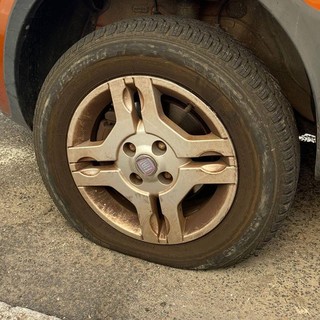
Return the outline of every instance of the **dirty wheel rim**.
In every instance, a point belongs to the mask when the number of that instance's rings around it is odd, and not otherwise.
[[[99,86],[93,90],[81,101],[70,122],[67,141],[67,155],[72,176],[77,187],[85,200],[102,219],[119,231],[131,237],[151,243],[164,244],[179,244],[200,238],[216,228],[228,213],[234,200],[237,188],[238,172],[236,157],[231,139],[225,127],[209,106],[192,93],[181,86],[167,80],[146,76],[135,76],[114,79]]]

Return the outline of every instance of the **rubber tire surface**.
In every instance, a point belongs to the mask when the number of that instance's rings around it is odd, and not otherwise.
[[[129,20],[110,25],[82,39],[59,60],[46,79],[38,100],[34,122],[36,155],[43,179],[57,206],[71,224],[85,236],[101,245],[120,252],[158,263],[175,267],[204,269],[228,266],[240,261],[261,247],[276,231],[291,205],[295,194],[299,169],[299,153],[297,132],[291,108],[274,79],[257,58],[217,27],[211,27],[196,21],[165,17],[153,17]],[[145,243],[131,238],[114,229],[96,215],[82,197],[75,185],[69,170],[66,152],[66,140],[69,123],[80,101],[98,85],[112,79],[129,75],[148,75],[162,78],[175,82],[191,91],[205,101],[219,117],[229,132],[236,152],[239,169],[239,185],[234,203],[226,217],[215,229],[203,237],[188,243],[168,246]]]

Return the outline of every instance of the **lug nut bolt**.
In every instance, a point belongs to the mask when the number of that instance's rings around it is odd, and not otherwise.
[[[165,179],[170,180],[172,180],[172,176],[169,172],[165,172],[163,175]]]
[[[137,174],[135,174],[135,178],[140,181],[142,181],[142,178]]]
[[[162,151],[165,151],[166,150],[166,146],[165,143],[164,143],[160,141],[157,143],[157,147]]]
[[[130,151],[135,152],[136,152],[136,148],[134,144],[130,143],[128,146]]]
[[[130,178],[131,182],[135,185],[141,185],[143,184],[143,180],[138,174],[134,173],[133,172],[130,176]]]

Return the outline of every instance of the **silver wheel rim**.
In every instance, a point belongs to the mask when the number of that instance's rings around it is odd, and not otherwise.
[[[231,139],[227,131],[215,113],[202,101],[191,92],[170,81],[148,76],[134,76],[115,79],[99,86],[89,93],[78,106],[70,122],[67,141],[67,155],[73,179],[82,196],[92,209],[105,221],[120,232],[137,239],[151,243],[164,244],[179,244],[197,239],[207,234],[219,225],[228,213],[234,201],[237,188],[238,172],[236,157]],[[193,133],[195,127],[199,132]]]

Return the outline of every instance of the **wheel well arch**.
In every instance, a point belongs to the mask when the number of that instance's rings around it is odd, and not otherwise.
[[[7,38],[5,52],[5,75],[12,113],[12,117],[16,118],[17,122],[25,123],[32,128],[34,111],[38,95],[45,78],[52,67],[62,54],[77,41],[88,33],[93,30],[95,23],[96,11],[94,6],[90,6],[89,0],[71,0],[67,1],[61,0],[17,0],[11,15],[6,37]]]
[[[45,78],[54,64],[65,51],[74,43],[95,29],[98,16],[97,9],[105,8],[106,0],[70,0],[66,2],[62,0],[18,0],[12,14],[7,37],[12,39],[6,48],[6,80],[13,117],[20,118],[20,122],[32,127],[34,111],[39,91]],[[270,42],[259,47],[254,42],[257,38],[244,36],[248,28],[239,33],[240,26],[249,24],[240,17],[231,17],[227,10],[223,13],[218,4],[224,1],[202,1],[208,4],[207,10],[213,14],[222,14],[221,25],[237,39],[254,52],[267,66],[279,81],[281,86],[294,108],[307,119],[314,121],[314,106],[311,89],[306,69],[298,50],[287,31],[280,24],[275,10],[270,4],[271,0],[267,6],[265,0],[242,0],[249,11],[257,11],[260,17],[271,31],[264,38]],[[129,18],[135,14],[144,15],[152,14],[153,10],[145,10],[141,7],[137,12],[125,11],[119,18]],[[199,19],[209,22],[214,23],[209,15],[203,14]],[[172,0],[162,0],[165,9],[167,1],[172,7]],[[170,14],[177,14],[181,12],[177,9],[173,8]],[[139,0],[128,0],[128,5],[139,2]],[[252,29],[256,28],[254,20],[250,18],[252,24]],[[278,42],[272,38],[275,34],[279,37]],[[114,5],[120,1],[108,0]],[[268,46],[269,56],[266,52],[264,45]],[[217,6],[218,12],[213,8]],[[153,4],[153,0],[148,1]],[[231,3],[236,0],[230,0]]]

